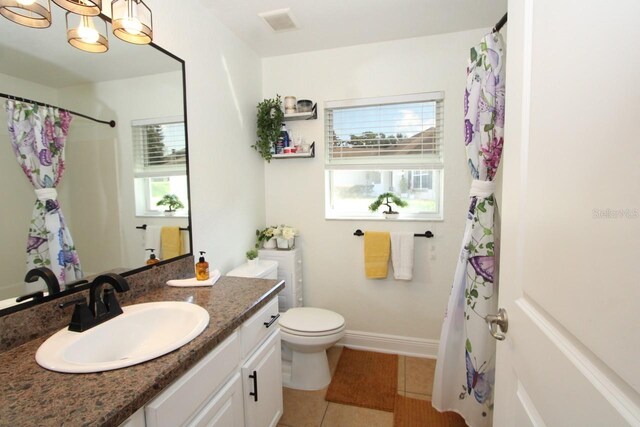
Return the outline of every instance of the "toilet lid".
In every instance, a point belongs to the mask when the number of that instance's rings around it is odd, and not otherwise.
[[[345,320],[340,314],[324,309],[308,307],[299,307],[297,308],[291,308],[280,316],[279,323],[281,327],[294,331],[314,333],[312,332],[323,332],[336,330],[344,326]]]

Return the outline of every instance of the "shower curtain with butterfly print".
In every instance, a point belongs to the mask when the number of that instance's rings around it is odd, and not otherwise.
[[[468,163],[473,178],[470,195],[470,205],[460,255],[455,273],[441,334],[432,399],[433,406],[440,411],[453,411],[459,413],[471,427],[492,426],[496,341],[489,333],[484,317],[497,313],[497,229],[494,223],[496,211],[494,194],[495,186],[493,181],[500,161],[503,144],[505,85],[505,47],[500,33],[493,33],[485,36],[478,46],[471,48],[467,71],[467,83],[464,98],[464,119],[465,141]]]
[[[19,165],[34,188],[36,197],[29,229],[27,243],[27,270],[39,267],[46,267],[52,270],[61,284],[72,282],[82,277],[81,265],[69,230],[66,225],[57,197],[56,187],[60,182],[65,168],[64,157],[64,149],[72,116],[67,111],[51,107],[34,105],[8,99],[6,105],[10,142]]]

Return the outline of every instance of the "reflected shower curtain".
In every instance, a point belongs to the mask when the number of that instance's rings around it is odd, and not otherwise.
[[[486,315],[497,313],[497,242],[494,224],[495,201],[494,197],[495,185],[493,181],[500,161],[503,144],[505,83],[504,57],[505,49],[503,40],[499,32],[485,36],[478,46],[471,48],[467,71],[467,83],[464,100],[464,117],[465,141],[468,163],[473,179],[470,194],[470,203],[460,256],[456,269],[441,334],[432,399],[433,406],[440,411],[453,411],[459,413],[471,427],[488,427],[492,425],[496,341],[489,333],[485,320]]]
[[[27,270],[39,267],[46,267],[52,270],[61,284],[72,282],[82,277],[80,262],[58,201],[56,188],[62,177],[64,170],[64,147],[72,118],[69,112],[52,107],[33,105],[8,99],[6,103],[10,141],[18,163],[35,190],[37,199],[35,203],[30,224],[27,243]]]

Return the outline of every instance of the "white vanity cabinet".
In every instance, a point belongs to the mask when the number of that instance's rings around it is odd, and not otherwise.
[[[259,259],[266,260],[273,260],[278,262],[278,280],[285,280],[285,289],[278,294],[280,312],[283,312],[292,307],[301,307],[303,304],[302,283],[303,285],[302,268],[302,249],[296,248],[291,250],[263,249],[259,250]]]
[[[283,413],[280,347],[280,334],[277,321],[278,311],[278,301],[275,297],[193,367],[122,424],[121,427],[174,427],[178,426],[201,427],[262,427],[275,426]]]

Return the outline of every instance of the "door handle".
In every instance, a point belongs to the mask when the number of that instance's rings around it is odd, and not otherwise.
[[[495,339],[501,341],[506,338],[505,334],[508,330],[508,318],[506,310],[500,308],[497,315],[487,315],[485,319],[487,323],[490,333]],[[502,333],[497,331],[498,327]]]
[[[269,328],[280,316],[280,314],[276,314],[278,315],[273,315],[271,316],[271,320],[263,323],[266,328]]]
[[[254,401],[257,402],[258,400],[258,392],[257,375],[257,371],[254,370],[252,375],[249,375],[249,378],[254,380],[253,381],[254,392],[250,392],[249,395],[254,397]]]

